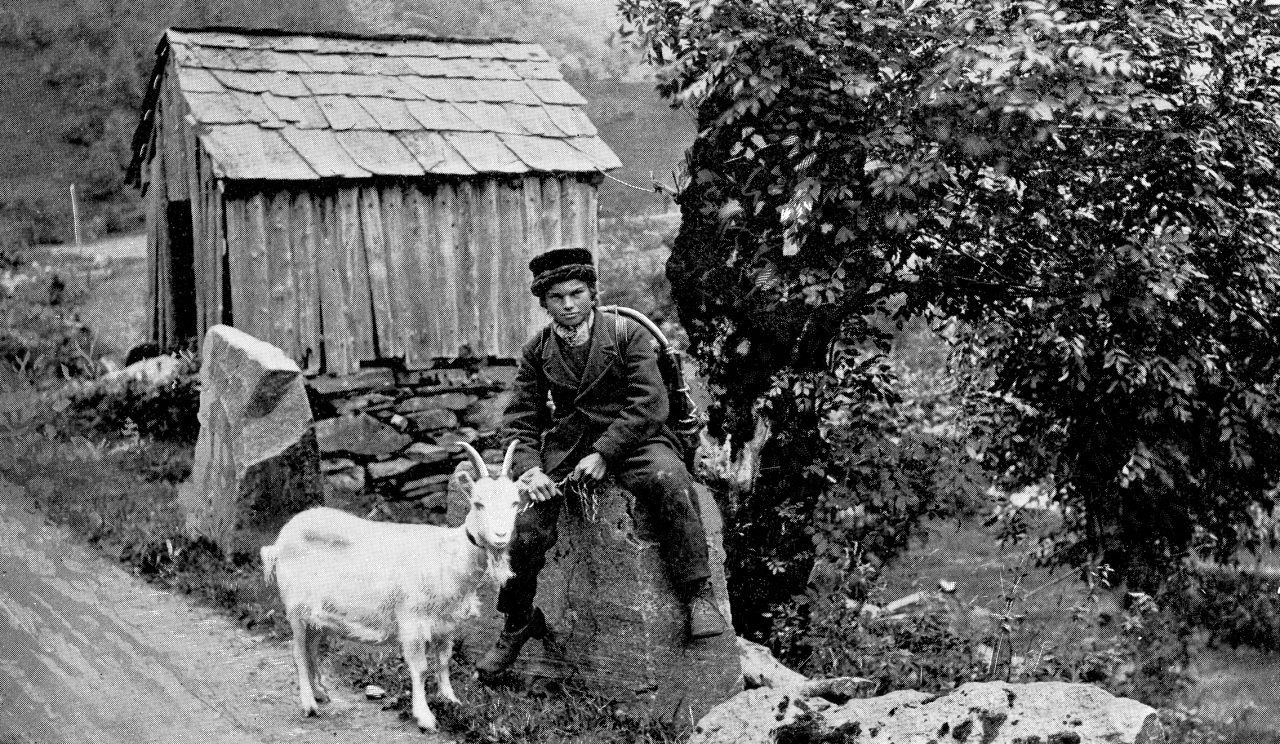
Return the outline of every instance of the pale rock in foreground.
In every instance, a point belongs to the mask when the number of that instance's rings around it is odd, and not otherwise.
[[[809,733],[791,741],[827,741],[823,737],[835,734],[849,744],[921,744],[932,741],[953,744],[1158,744],[1166,740],[1154,709],[1136,701],[1114,696],[1091,685],[1057,682],[1019,683],[967,683],[947,695],[937,696],[914,691],[897,691],[879,697],[851,700],[841,704],[799,693],[796,688],[747,690],[713,709],[699,721],[688,744],[772,744],[784,727],[795,734]]]
[[[278,348],[234,328],[216,324],[206,334],[201,372],[200,425],[191,478],[180,487],[179,500],[189,534],[211,539],[227,554],[252,551],[270,541],[287,518],[323,500],[319,456],[312,415],[299,367]]]

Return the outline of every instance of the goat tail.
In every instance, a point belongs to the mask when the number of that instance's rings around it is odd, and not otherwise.
[[[265,583],[268,585],[275,583],[275,575],[278,556],[278,549],[274,544],[261,547],[260,553],[263,569]]]

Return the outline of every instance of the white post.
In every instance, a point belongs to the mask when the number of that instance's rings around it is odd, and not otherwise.
[[[81,259],[85,258],[83,250],[83,242],[76,185],[73,182],[70,186],[70,193],[72,210],[74,239],[77,249],[77,254]],[[85,286],[87,291],[91,291],[92,287],[92,261],[86,261],[86,267]]]
[[[81,247],[83,243],[82,238],[76,185],[73,182],[70,186],[70,194],[72,210],[74,238],[77,248]]]

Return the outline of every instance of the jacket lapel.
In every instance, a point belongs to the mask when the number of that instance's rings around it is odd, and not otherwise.
[[[616,316],[603,314],[598,310],[594,310],[594,324],[592,332],[591,346],[586,366],[582,375],[575,401],[580,401],[602,378],[617,357],[615,320]]]
[[[571,366],[560,351],[560,346],[554,335],[554,331],[548,328],[547,337],[542,349],[542,359],[544,372],[550,382],[561,387],[571,389],[578,389],[581,380],[578,375],[574,373]]]

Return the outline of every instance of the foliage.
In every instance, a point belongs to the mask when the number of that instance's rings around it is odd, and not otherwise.
[[[1087,4],[1050,0],[982,4],[956,0],[805,0],[626,0],[622,10],[657,63],[664,63],[662,93],[697,110],[699,135],[689,153],[689,182],[679,197],[684,220],[667,269],[692,348],[718,397],[712,429],[744,442],[762,414],[780,434],[768,449],[756,497],[783,514],[811,515],[838,474],[830,415],[852,405],[894,401],[892,370],[881,363],[888,335],[867,320],[873,310],[961,318],[973,344],[967,361],[984,368],[973,382],[990,387],[1010,428],[977,451],[1015,482],[1053,474],[1067,514],[1065,561],[1104,557],[1124,573],[1188,551],[1197,528],[1212,539],[1207,547],[1228,555],[1238,545],[1236,526],[1251,504],[1270,505],[1268,489],[1279,477],[1276,379],[1280,342],[1275,323],[1277,225],[1275,162],[1280,145],[1275,15],[1253,0]],[[791,551],[796,541],[755,535],[753,541]],[[788,478],[767,470],[782,465],[813,464]],[[736,583],[768,582],[768,574],[746,573]],[[794,590],[807,576],[797,569],[787,579]],[[868,427],[848,430],[855,438],[878,436]]]
[[[1181,573],[1168,589],[1170,607],[1193,626],[1208,631],[1208,642],[1236,647],[1243,645],[1270,652],[1280,651],[1280,581],[1275,576],[1239,569],[1202,565]]]
[[[94,376],[102,370],[92,334],[76,317],[74,306],[83,294],[82,285],[63,269],[36,263],[27,264],[25,254],[17,252],[12,254],[14,267],[0,272],[0,390],[31,385],[46,385]]]
[[[826,466],[809,468],[809,478],[824,481],[811,506],[793,499],[779,504],[771,491],[758,487],[752,492],[731,492],[725,503],[726,520],[735,526],[727,546],[727,566],[732,576],[766,577],[730,582],[730,595],[735,607],[767,610],[759,619],[741,611],[736,619],[739,631],[761,637],[778,631],[778,618],[810,606],[824,596],[863,599],[874,573],[855,571],[854,566],[869,565],[878,569],[924,535],[921,525],[928,519],[969,517],[985,502],[990,482],[979,453],[984,443],[992,440],[1002,421],[990,398],[971,395],[947,369],[913,370],[900,359],[939,342],[909,338],[915,352],[898,351],[886,359],[874,353],[851,359],[854,364],[880,366],[880,373],[896,377],[900,383],[891,396],[871,391],[850,391],[820,424],[830,451]],[[788,431],[779,434],[785,447]]]
[[[631,216],[600,220],[600,299],[603,304],[616,304],[636,309],[660,324],[677,322],[669,285],[661,269],[669,253],[674,226],[663,218]]]
[[[553,742],[557,744],[670,744],[679,740],[676,734],[654,717],[592,694],[586,690],[543,681],[529,684],[508,684],[495,688],[481,685],[470,672],[472,662],[460,647],[455,653],[454,683],[460,698],[467,702],[461,706],[434,700],[431,704],[442,730],[461,741],[478,744],[521,744],[525,742]],[[342,644],[336,651],[335,666],[352,685],[375,684],[388,692],[383,709],[398,709],[404,717],[409,715],[408,673],[399,650],[394,648],[374,650],[353,644]]]
[[[776,634],[785,657],[810,676],[856,675],[876,681],[879,694],[903,688],[943,693],[971,681],[1065,681],[1095,684],[1117,695],[1138,699],[1158,708],[1183,699],[1190,677],[1189,665],[1193,644],[1191,627],[1159,600],[1140,594],[1130,594],[1127,610],[1117,606],[1101,572],[1096,572],[1083,587],[1053,596],[1044,591],[1063,582],[1063,577],[1037,587],[1028,587],[1030,560],[1025,560],[1006,569],[997,595],[961,601],[954,586],[913,594],[904,608],[883,604],[884,587],[874,578],[879,572],[855,556],[850,572],[863,578],[862,597],[856,600],[843,593],[812,591],[806,597],[809,613],[802,619],[798,613],[782,618]]]
[[[148,381],[128,378],[102,381],[87,385],[70,396],[64,415],[69,425],[76,430],[92,432],[96,436],[116,437],[130,433],[158,440],[176,442],[194,446],[199,432],[198,417],[200,392],[199,359],[190,353],[180,356],[179,371],[173,378],[159,385]]]
[[[1280,734],[1262,722],[1255,723],[1247,710],[1223,720],[1208,718],[1197,708],[1179,705],[1158,711],[1168,744],[1277,744],[1280,740]]]
[[[0,269],[13,268],[24,261],[20,259],[23,249],[35,244],[56,242],[62,238],[61,228],[55,217],[57,210],[40,196],[0,197]]]

